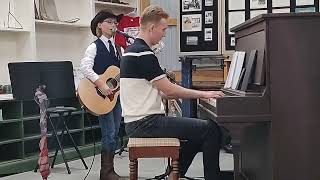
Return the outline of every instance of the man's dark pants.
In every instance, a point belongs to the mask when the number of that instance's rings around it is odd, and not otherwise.
[[[129,137],[138,137],[177,138],[180,140],[186,140],[181,146],[179,161],[179,167],[180,175],[184,176],[197,153],[203,151],[203,156],[204,174],[206,180],[220,180],[219,154],[220,150],[220,131],[218,125],[213,121],[209,120],[205,120],[193,118],[179,117],[171,117],[163,115],[150,115],[140,120],[128,123],[126,123],[126,131]]]

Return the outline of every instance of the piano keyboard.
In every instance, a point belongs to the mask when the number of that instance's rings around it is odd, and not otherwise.
[[[213,99],[209,99],[208,103],[213,106],[216,107],[216,104],[217,100],[212,98]]]
[[[212,106],[216,107],[216,102],[217,100],[213,98],[209,99],[200,99],[203,101],[211,105]]]

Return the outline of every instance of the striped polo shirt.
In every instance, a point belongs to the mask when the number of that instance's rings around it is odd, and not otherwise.
[[[166,77],[166,75],[160,66],[157,58],[154,53],[146,43],[144,40],[137,38],[133,44],[126,49],[123,55],[120,65],[120,97],[122,109],[122,114],[124,118],[125,123],[132,122],[143,118],[149,115],[156,114],[164,114],[164,107],[158,90],[154,86],[153,88],[152,82],[160,79]]]

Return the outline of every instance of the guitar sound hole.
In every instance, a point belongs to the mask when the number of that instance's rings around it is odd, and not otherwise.
[[[117,87],[118,83],[119,82],[115,79],[111,78],[107,80],[107,84],[109,88],[114,89]]]

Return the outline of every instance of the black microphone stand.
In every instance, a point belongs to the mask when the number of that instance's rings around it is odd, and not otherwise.
[[[146,179],[147,180],[153,180],[153,179],[157,180],[166,179],[166,177],[168,177],[172,171],[173,167],[172,169],[170,157],[168,157],[167,160],[167,165],[166,169],[164,173],[156,176],[152,178]],[[165,108],[166,106],[165,111],[166,115],[170,114],[169,113],[169,105],[168,100],[165,100]],[[163,70],[166,72],[166,69]]]
[[[168,156],[167,161],[167,165],[166,169],[164,173],[156,176],[152,178],[148,179],[145,180],[153,180],[153,179],[157,180],[166,179],[168,176],[169,178],[170,173],[172,172],[173,168],[171,165],[171,160]],[[169,115],[169,101],[167,100],[163,101],[165,102],[165,108],[166,106],[165,111],[166,115]],[[173,82],[175,81],[175,78],[171,76],[165,68],[163,69],[167,76],[170,81]]]
[[[125,134],[125,129],[124,125],[125,125],[123,121],[123,119],[122,117],[120,124],[119,134],[120,142],[120,149],[118,149],[115,153],[116,155],[117,153],[120,157],[123,152],[127,152],[129,151],[124,148],[126,148],[126,144],[124,144],[124,137],[126,133]]]
[[[114,153],[117,154],[118,154],[120,157],[123,152],[127,152],[129,151],[124,148],[126,148],[126,144],[124,144],[124,137],[126,133],[125,132],[125,124],[123,119],[122,117],[120,124],[119,134],[120,142],[120,149]],[[124,38],[125,37],[126,41],[131,45],[131,42],[129,40],[130,38],[123,35],[121,34]]]
[[[126,39],[126,41],[130,46],[132,44],[129,39],[131,39],[135,40],[135,38],[123,32],[116,29],[112,31],[114,31],[114,32],[122,36]]]

